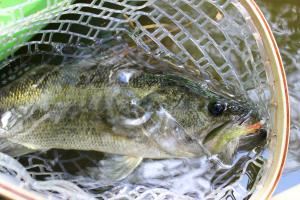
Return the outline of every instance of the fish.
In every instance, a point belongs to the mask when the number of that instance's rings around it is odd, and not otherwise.
[[[17,156],[36,151],[52,149],[67,149],[103,152],[110,156],[102,160],[98,170],[93,169],[91,173],[103,180],[117,181],[126,178],[145,159],[191,158],[206,155],[222,154],[229,159],[233,156],[238,146],[240,137],[255,134],[261,130],[263,125],[259,116],[252,105],[210,90],[203,81],[198,81],[187,76],[171,72],[153,70],[133,57],[137,55],[130,56],[128,52],[116,55],[105,51],[101,56],[94,56],[57,65],[43,64],[34,67],[21,76],[3,86],[0,91],[0,136],[1,140],[0,145],[10,155]],[[168,67],[168,62],[163,64]]]

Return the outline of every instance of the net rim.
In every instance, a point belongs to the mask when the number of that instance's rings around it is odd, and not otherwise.
[[[1,180],[0,183],[0,196],[10,199],[27,200],[32,200],[45,199],[40,196],[36,194],[31,191],[30,192],[22,188],[14,186],[7,182]]]
[[[276,145],[272,163],[266,174],[264,178],[264,182],[259,190],[254,193],[250,199],[252,200],[257,199],[270,199],[281,177],[284,166],[286,159],[288,149],[290,130],[290,112],[288,90],[287,82],[284,68],[282,60],[277,43],[270,27],[262,12],[257,4],[254,0],[239,0],[240,2],[245,8],[250,15],[261,36],[264,44],[267,49],[267,54],[271,64],[270,66],[274,77],[274,86],[277,93],[276,99],[277,105],[277,109],[275,113],[276,122],[281,122],[275,124],[278,131]]]
[[[251,200],[256,199],[270,199],[278,183],[281,176],[286,158],[288,147],[290,127],[290,115],[289,100],[287,83],[284,68],[277,44],[273,35],[271,29],[266,20],[263,14],[258,6],[254,0],[238,0],[246,9],[249,13],[253,21],[256,22],[255,25],[260,27],[258,31],[264,37],[262,38],[264,43],[274,54],[269,54],[269,59],[270,57],[275,64],[271,65],[273,74],[275,78],[275,88],[279,95],[276,97],[278,101],[278,112],[276,112],[276,115],[281,114],[279,120],[286,119],[280,123],[277,123],[279,134],[283,136],[281,140],[277,140],[276,149],[280,151],[275,151],[274,158],[278,157],[278,162],[272,162],[270,169],[267,174],[261,189],[252,195]],[[14,186],[2,181],[0,181],[0,191],[1,195],[11,199],[24,199],[28,200],[37,199],[43,199],[43,197],[31,192],[25,191],[27,190],[21,188],[17,188]],[[278,120],[278,116],[276,119]]]

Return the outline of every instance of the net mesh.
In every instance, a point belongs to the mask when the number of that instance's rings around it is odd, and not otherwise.
[[[285,165],[285,172],[291,172],[289,171],[299,170],[300,164],[300,158],[299,160],[300,150],[299,146],[300,142],[300,131],[299,133],[300,125],[300,114],[299,106],[300,101],[299,94],[300,94],[299,79],[300,73],[299,68],[300,58],[299,43],[295,43],[289,38],[299,38],[300,34],[297,19],[299,17],[300,9],[299,5],[295,2],[281,2],[275,6],[269,1],[265,2],[260,2],[260,6],[270,24],[277,41],[283,61],[287,78],[289,90],[290,103],[291,109],[291,132],[289,144],[289,151],[286,164]],[[290,13],[293,11],[293,14]]]
[[[0,10],[0,13],[15,13],[7,16],[13,16],[9,23],[1,24],[1,31],[0,42],[1,46],[0,57],[1,85],[7,84],[10,80],[5,77],[20,76],[28,70],[28,64],[35,65],[46,63],[57,64],[63,64],[69,58],[79,58],[84,59],[86,55],[74,49],[90,49],[94,55],[98,47],[102,48],[112,37],[117,40],[126,41],[126,45],[111,51],[126,53],[126,48],[138,46],[147,54],[169,63],[176,68],[192,73],[196,77],[204,77],[211,82],[211,87],[221,87],[223,91],[244,99],[248,98],[260,105],[260,112],[268,116],[267,112],[272,92],[268,83],[265,68],[268,64],[264,54],[262,42],[260,37],[247,12],[237,0],[150,0],[146,1],[130,0],[116,0],[70,1],[66,0],[48,1],[44,9],[32,15],[26,15],[26,7],[35,4],[39,0],[29,0],[24,3]],[[267,159],[271,160],[267,150],[257,148],[250,152],[239,155],[234,162],[233,166],[227,166],[214,159],[208,160],[204,158],[197,159],[153,160],[147,160],[130,176],[116,185],[103,188],[98,182],[85,176],[85,169],[97,166],[103,155],[99,153],[91,152],[52,150],[30,154],[15,159],[0,153],[1,176],[6,180],[47,197],[69,199],[88,198],[109,199],[202,199],[242,199],[250,197],[259,182],[265,169]],[[149,173],[150,169],[154,169],[155,173]]]

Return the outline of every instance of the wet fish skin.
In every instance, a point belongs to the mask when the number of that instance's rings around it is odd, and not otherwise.
[[[147,158],[193,157],[203,155],[206,151],[203,147],[203,141],[214,130],[225,123],[229,124],[228,131],[237,125],[237,119],[249,112],[246,106],[234,100],[224,97],[205,89],[201,85],[187,78],[174,75],[144,73],[133,67],[128,71],[134,72],[129,83],[121,83],[118,74],[128,72],[123,69],[117,69],[107,60],[104,64],[96,65],[85,65],[81,63],[73,63],[63,66],[40,66],[5,87],[1,90],[0,107],[2,113],[1,120],[1,136],[10,141],[34,150],[55,148],[68,149],[93,150],[116,154]],[[209,103],[214,101],[224,102],[228,109],[220,116],[216,117],[210,114],[207,108]],[[118,66],[127,66],[132,61],[124,59]],[[100,62],[91,60],[83,63],[95,63]],[[107,79],[116,76],[113,82]],[[208,150],[213,147],[210,143]],[[133,61],[132,66],[137,65]]]

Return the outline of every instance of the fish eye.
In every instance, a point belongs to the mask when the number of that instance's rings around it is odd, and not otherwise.
[[[226,108],[226,104],[218,101],[213,101],[215,102],[210,102],[208,105],[208,110],[210,114],[214,116],[218,116],[222,115]]]

